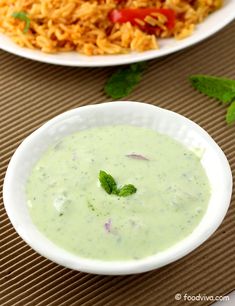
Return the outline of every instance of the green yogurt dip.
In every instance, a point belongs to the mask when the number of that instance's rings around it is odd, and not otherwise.
[[[49,148],[36,163],[28,180],[26,190],[30,214],[34,223],[40,231],[54,243],[70,252],[86,258],[105,260],[119,260],[138,259],[155,254],[172,246],[190,234],[199,223],[206,211],[210,196],[210,186],[205,172],[197,155],[172,138],[149,129],[130,126],[109,126],[86,130],[67,136]],[[119,186],[132,183],[137,189],[136,193],[126,197],[121,197],[107,193],[101,186],[98,177],[101,169],[112,175]]]

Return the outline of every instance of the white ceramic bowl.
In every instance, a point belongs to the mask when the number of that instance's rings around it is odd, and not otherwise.
[[[222,151],[209,135],[195,123],[176,113],[147,104],[135,102],[110,102],[102,104],[81,107],[66,112],[52,119],[37,130],[24,140],[15,152],[9,164],[4,183],[3,192],[5,207],[9,217],[18,234],[35,250],[42,255],[61,265],[77,270],[99,274],[113,275],[139,273],[160,267],[176,260],[189,253],[205,241],[218,227],[226,214],[230,201],[232,189],[232,177],[230,168],[226,158]],[[39,232],[32,222],[27,207],[24,189],[27,178],[34,164],[49,145],[63,137],[76,131],[107,125],[120,125],[122,124],[139,126],[149,128],[168,135],[174,138],[190,148],[199,147],[205,150],[202,160],[202,164],[208,176],[211,185],[212,193],[208,208],[202,220],[190,236],[163,252],[140,260],[118,261],[103,261],[81,258],[66,251],[55,245]]]
[[[202,23],[198,25],[193,35],[183,40],[178,41],[174,39],[164,39],[160,40],[160,50],[153,50],[140,53],[131,53],[123,55],[88,56],[85,56],[74,52],[51,54],[42,53],[41,51],[28,49],[19,47],[3,34],[0,34],[0,48],[11,53],[27,58],[47,63],[70,66],[87,67],[110,66],[132,63],[156,58],[176,52],[199,42],[209,37],[224,27],[235,18],[235,0],[224,0],[224,6],[220,9],[212,14]]]

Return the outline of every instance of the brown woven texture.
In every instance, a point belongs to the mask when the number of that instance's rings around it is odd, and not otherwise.
[[[203,294],[210,296],[224,295],[235,289],[235,266],[234,262],[235,246],[235,200],[234,195],[230,208],[223,223],[212,237],[192,253],[180,260],[160,269],[139,275],[123,276],[100,276],[82,273],[62,267],[40,256],[34,251],[19,237],[10,223],[2,204],[1,209],[1,284],[0,305],[26,305],[58,306],[87,305],[144,306],[191,305],[210,305],[210,301],[191,302],[182,300],[175,301],[175,293],[194,295]],[[0,121],[1,187],[9,160],[16,148],[24,138],[46,121],[66,110],[88,104],[98,103],[109,100],[104,94],[103,87],[108,77],[116,68],[85,69],[54,66],[23,59],[0,51]],[[175,111],[190,118],[207,130],[224,151],[235,174],[235,125],[228,127],[225,122],[226,109],[217,102],[193,90],[188,81],[188,75],[201,73],[235,78],[235,21],[218,34],[203,42],[179,53],[160,59],[149,62],[149,66],[140,84],[127,99],[146,102]]]

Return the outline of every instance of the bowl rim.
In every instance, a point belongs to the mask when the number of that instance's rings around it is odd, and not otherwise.
[[[204,31],[200,28],[206,21],[205,19],[201,24],[197,24],[197,28],[193,34],[186,39],[182,40],[180,44],[169,48],[165,48],[157,50],[151,50],[139,53],[129,53],[127,57],[124,55],[111,55],[89,56],[78,54],[80,58],[79,60],[69,59],[61,57],[59,52],[56,56],[44,53],[38,50],[32,50],[20,47],[14,43],[11,42],[6,45],[0,45],[0,49],[21,57],[44,63],[64,66],[79,67],[104,67],[130,64],[162,57],[179,51],[194,45],[208,38],[218,32],[235,19],[235,3],[231,0],[225,5],[229,6],[226,9],[226,13],[219,18],[220,12],[224,7],[212,14],[218,14],[218,22],[214,23],[212,27],[208,30]],[[4,34],[0,33],[0,37],[8,37]],[[211,17],[210,15],[207,19]],[[74,52],[69,52],[73,54]]]
[[[222,222],[227,212],[229,206],[232,193],[232,187],[233,183],[231,170],[226,157],[221,149],[206,131],[197,124],[189,119],[175,112],[146,103],[129,101],[117,101],[83,106],[67,111],[53,118],[37,129],[25,139],[23,141],[16,150],[11,159],[6,172],[3,187],[3,199],[5,208],[9,218],[13,226],[22,239],[31,247],[41,255],[65,267],[84,272],[108,275],[118,275],[139,273],[155,269],[168,264],[179,259],[188,254],[200,245],[212,235]],[[189,124],[199,132],[206,137],[219,157],[227,180],[226,184],[227,188],[227,193],[223,195],[223,204],[217,212],[216,218],[212,219],[208,222],[207,226],[198,237],[194,237],[194,231],[185,238],[171,247],[157,254],[138,260],[116,261],[106,261],[82,258],[62,249],[49,241],[43,234],[38,231],[41,241],[33,239],[27,232],[27,225],[23,224],[19,225],[17,221],[19,213],[13,209],[13,204],[11,201],[12,183],[14,180],[14,172],[15,168],[24,154],[27,156],[27,147],[29,143],[33,141],[51,126],[69,118],[72,115],[81,113],[85,110],[93,111],[104,108],[111,108],[116,106],[116,109],[124,107],[136,107],[140,109],[147,108],[152,111],[156,111],[166,113],[181,119]],[[45,241],[53,247],[45,248]],[[201,221],[196,227],[200,228]],[[31,225],[35,226],[31,219]]]

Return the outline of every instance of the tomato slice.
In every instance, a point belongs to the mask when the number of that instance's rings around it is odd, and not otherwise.
[[[148,16],[155,17],[150,15],[154,13],[159,13],[165,16],[167,19],[166,23],[164,25],[170,30],[174,29],[175,23],[175,14],[174,10],[169,9],[147,8],[130,9],[125,8],[123,9],[116,9],[111,11],[109,15],[109,18],[111,22],[116,23],[122,23],[129,22],[134,25],[141,26],[139,27],[144,28],[144,24],[142,27],[136,20],[140,20],[144,22],[145,18]],[[146,23],[146,25],[149,29],[149,26],[153,28],[160,28],[157,26],[152,26]]]

